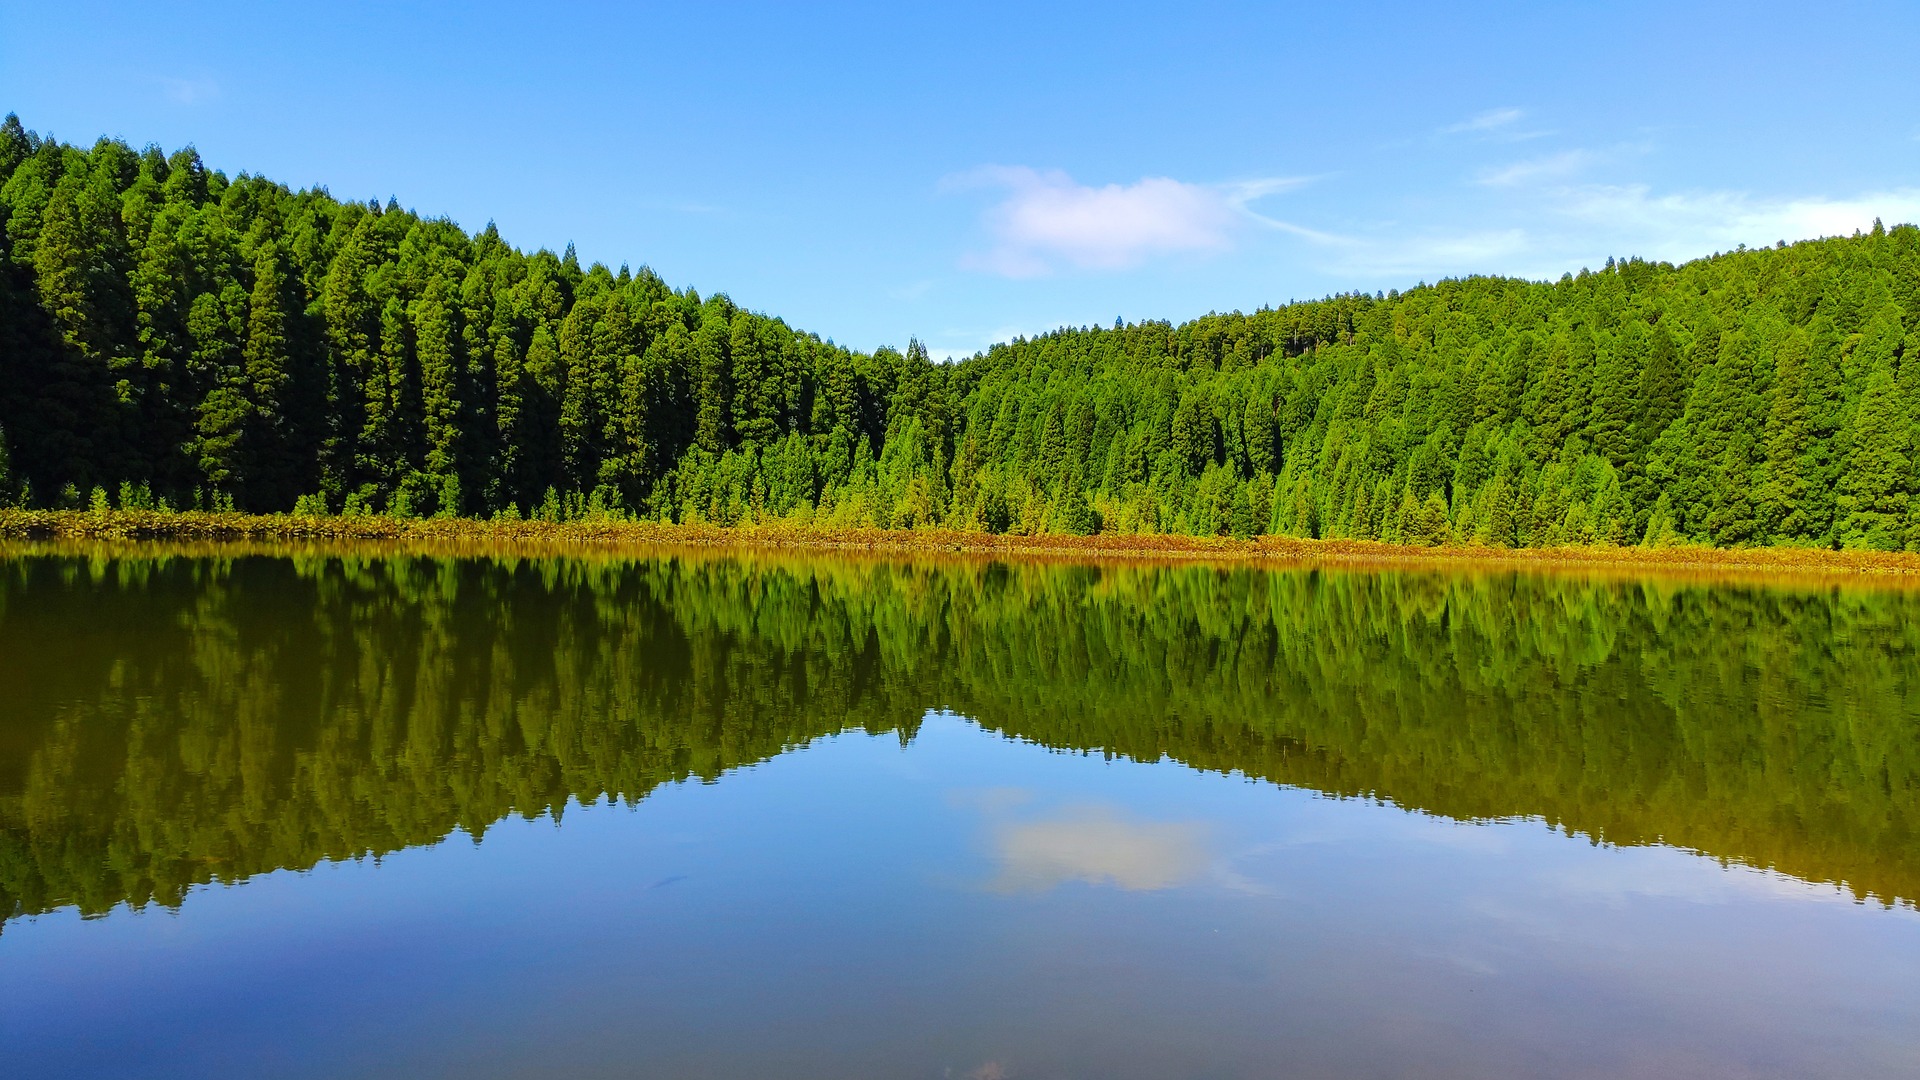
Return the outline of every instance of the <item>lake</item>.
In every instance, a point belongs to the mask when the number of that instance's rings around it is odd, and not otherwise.
[[[540,558],[316,550],[297,552],[19,549],[0,561],[0,1054],[7,1077],[1327,1078],[1920,1077],[1920,591],[1543,573],[1074,564],[682,552]]]

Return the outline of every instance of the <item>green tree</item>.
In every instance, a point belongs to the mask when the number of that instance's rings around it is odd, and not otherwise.
[[[1908,416],[1889,363],[1883,358],[1870,374],[1844,435],[1851,449],[1838,500],[1840,512],[1839,537],[1843,546],[1896,551],[1903,545],[1909,491],[1905,488],[1911,469]]]
[[[455,308],[444,278],[437,274],[428,280],[425,290],[410,306],[411,328],[419,368],[426,451],[424,470],[441,481],[457,476],[461,410],[459,378],[462,364],[457,352],[460,341]]]
[[[298,448],[290,444],[294,434],[289,414],[291,373],[287,320],[287,281],[280,268],[279,258],[271,248],[263,248],[254,265],[254,285],[247,308],[247,328],[242,358],[248,403],[243,424],[245,484],[250,508],[284,510],[297,498]]]

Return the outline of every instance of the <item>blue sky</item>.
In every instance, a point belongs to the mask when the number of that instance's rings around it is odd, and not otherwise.
[[[1010,4],[454,5],[95,4],[0,1],[0,104],[35,129],[83,144],[102,134],[173,148],[192,142],[214,166],[401,204],[476,229],[491,219],[522,248],[576,246],[583,259],[639,265],[861,349],[920,337],[940,356],[1060,325],[1196,315],[1476,272],[1549,277],[1624,254],[1673,259],[1920,218],[1920,4]]]

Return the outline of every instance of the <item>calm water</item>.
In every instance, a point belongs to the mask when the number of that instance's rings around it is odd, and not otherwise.
[[[1173,1077],[1914,1077],[1920,1065],[1920,594],[1534,577],[689,557],[569,560],[95,555],[0,560],[0,1061],[7,1076],[1168,1078]]]

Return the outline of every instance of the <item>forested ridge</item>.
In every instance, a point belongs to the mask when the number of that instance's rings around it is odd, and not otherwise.
[[[357,514],[643,518],[728,524],[780,518],[850,526],[975,528],[998,532],[1265,534],[1506,545],[1716,543],[1920,549],[1920,231],[1911,226],[1714,256],[1677,266],[1629,259],[1547,283],[1480,277],[1195,319],[1063,330],[938,364],[919,345],[861,353],[658,277],[511,247],[491,225],[472,235],[450,221],[208,169],[196,155],[102,140],[88,150],[35,136],[10,116],[0,128],[0,501],[39,506],[123,505]]]

